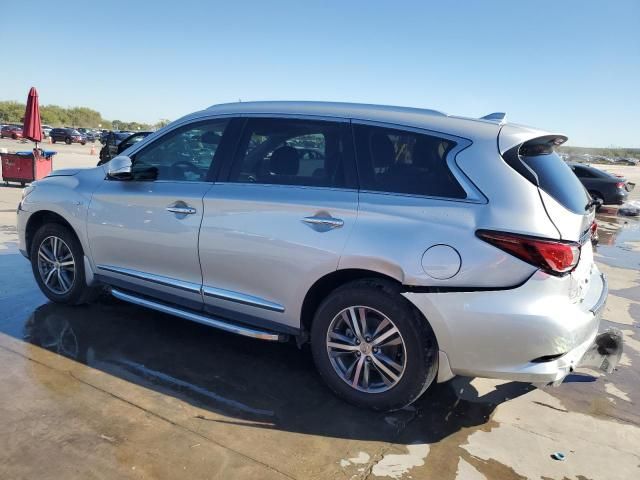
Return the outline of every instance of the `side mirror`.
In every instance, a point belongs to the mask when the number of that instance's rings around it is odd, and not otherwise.
[[[132,177],[132,163],[131,159],[127,156],[122,155],[114,158],[109,162],[108,166],[107,177],[113,180],[130,180]]]

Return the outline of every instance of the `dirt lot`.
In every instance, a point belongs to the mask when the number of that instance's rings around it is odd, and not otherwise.
[[[615,209],[599,216],[602,242],[595,255],[601,269],[609,276],[611,290],[602,325],[620,327],[626,335],[625,353],[618,371],[606,378],[586,369],[570,376],[560,388],[535,388],[529,384],[458,378],[432,388],[415,406],[392,414],[375,414],[345,405],[326,390],[315,372],[309,352],[290,345],[274,345],[228,335],[215,330],[108,299],[89,306],[71,308],[47,303],[33,280],[29,264],[18,252],[14,213],[22,189],[0,186],[0,445],[0,479],[175,478],[273,478],[318,479],[336,478],[491,479],[640,479],[640,221],[616,215]],[[56,145],[55,168],[95,165],[98,155],[90,156],[90,145]],[[640,167],[614,167],[639,185],[633,196],[640,198]],[[4,139],[0,148],[25,149],[23,145]],[[551,453],[559,451],[566,455],[566,461],[552,460]]]

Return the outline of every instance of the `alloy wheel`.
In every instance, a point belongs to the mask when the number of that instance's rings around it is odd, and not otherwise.
[[[365,306],[353,306],[344,309],[334,317],[327,332],[326,341],[327,351],[331,363],[335,371],[341,379],[355,389],[367,393],[380,393],[389,390],[398,384],[405,370],[406,364],[406,347],[400,331],[390,318],[375,309]]]
[[[58,295],[64,295],[70,291],[75,281],[75,260],[69,246],[61,238],[54,236],[49,236],[42,241],[38,249],[38,253],[37,264],[40,277],[44,285],[52,292]]]

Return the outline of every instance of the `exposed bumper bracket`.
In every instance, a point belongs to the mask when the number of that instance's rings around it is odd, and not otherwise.
[[[621,357],[623,350],[623,334],[619,328],[609,328],[602,333],[598,334],[590,348],[586,352],[578,363],[578,367],[590,367],[599,369],[607,373],[612,373],[615,369]]]

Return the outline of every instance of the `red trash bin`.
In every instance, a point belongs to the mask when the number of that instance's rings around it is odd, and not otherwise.
[[[56,153],[52,151],[44,151],[35,149],[31,152],[0,153],[2,168],[2,179],[5,183],[12,182],[17,182],[24,186],[27,183],[43,178],[52,171],[53,157]]]

